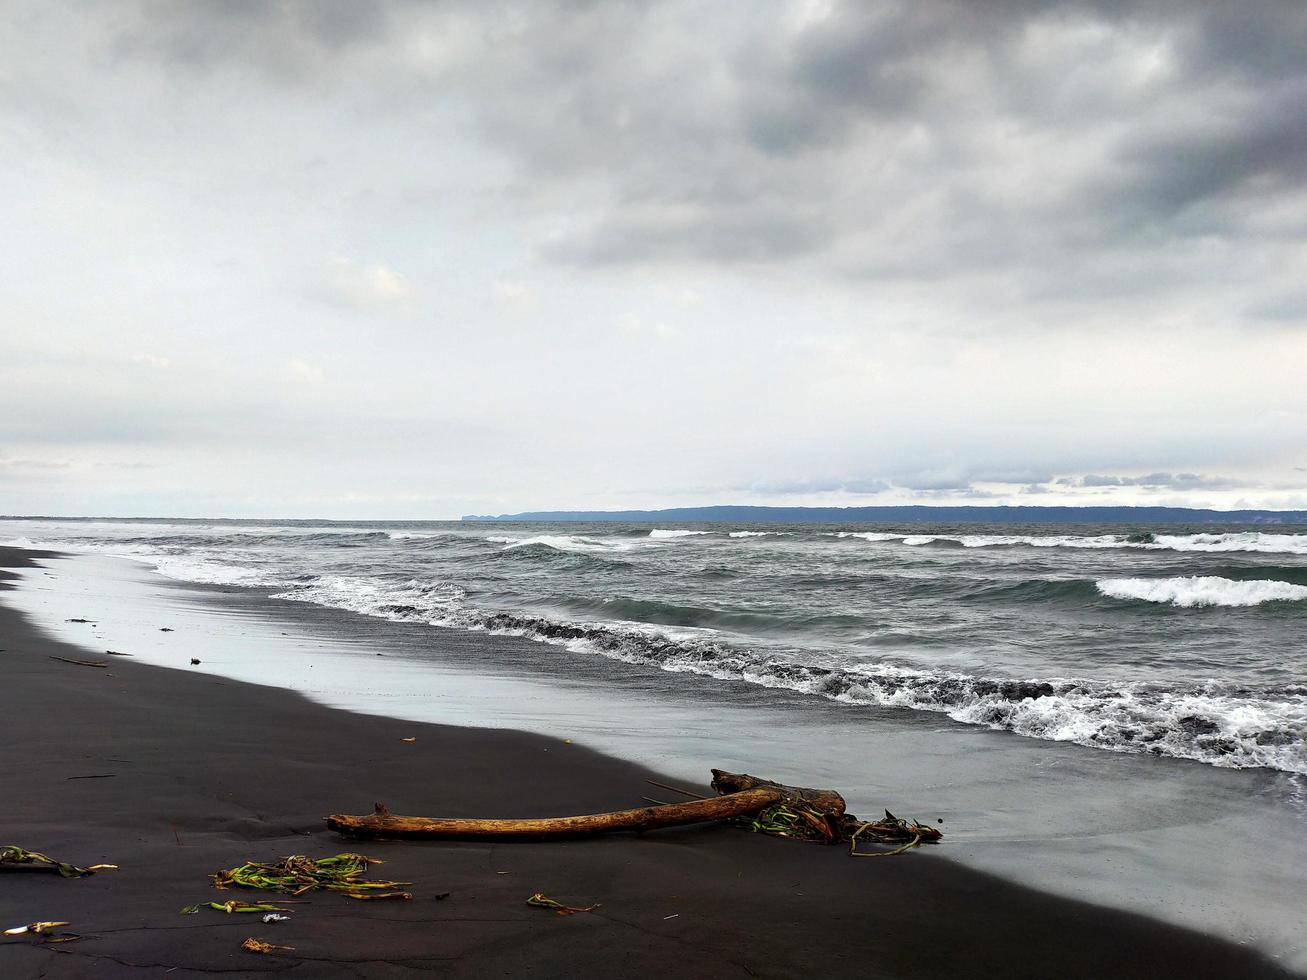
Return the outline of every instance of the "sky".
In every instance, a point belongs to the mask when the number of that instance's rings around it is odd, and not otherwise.
[[[0,23],[0,514],[444,519],[470,513],[723,504],[1136,504],[1307,508],[1307,4],[1004,0],[754,3],[413,0],[18,2]]]

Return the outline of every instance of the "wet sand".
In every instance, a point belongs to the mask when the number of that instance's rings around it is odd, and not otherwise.
[[[647,770],[566,742],[520,732],[430,725],[361,715],[317,705],[291,692],[86,653],[50,639],[10,609],[0,608],[0,657],[5,667],[0,706],[6,737],[4,840],[80,864],[115,862],[121,870],[74,881],[41,874],[6,874],[0,894],[0,925],[66,918],[81,941],[45,947],[25,937],[0,941],[0,975],[18,977],[243,975],[274,971],[314,977],[396,977],[425,972],[454,977],[790,976],[909,977],[1270,977],[1290,974],[1248,948],[1135,915],[1054,897],[951,863],[943,847],[884,860],[852,861],[841,849],[795,844],[712,826],[563,843],[489,844],[354,843],[325,830],[320,817],[327,812],[365,812],[381,799],[397,812],[457,816],[531,816],[623,808],[666,793],[646,785]],[[295,853],[319,856],[357,849],[388,861],[374,872],[412,882],[413,902],[358,903],[335,895],[304,896],[290,922],[264,926],[255,916],[179,915],[181,907],[217,897],[206,876],[218,868]],[[524,904],[538,890],[568,904],[602,903],[595,912],[563,918]],[[247,935],[295,947],[294,953],[259,956],[238,948]],[[25,565],[34,553],[0,549],[0,566]],[[105,670],[62,663],[52,657],[106,660]]]

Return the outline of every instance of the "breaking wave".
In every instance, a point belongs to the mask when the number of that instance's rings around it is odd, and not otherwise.
[[[285,577],[274,570],[260,565],[251,557],[246,564],[232,558],[239,554],[228,550],[218,554],[180,549],[165,551],[156,546],[127,541],[118,541],[110,543],[77,542],[75,550],[125,559],[149,566],[163,576],[179,581],[211,585],[252,587],[284,585]],[[60,541],[34,541],[26,536],[0,541],[0,546],[5,546],[58,551],[68,551],[69,545]]]
[[[467,605],[465,591],[450,583],[389,584],[337,576],[277,596],[395,620],[522,637],[632,664],[795,691],[839,702],[941,713],[960,723],[979,725],[1031,738],[1069,742],[1118,752],[1149,753],[1230,768],[1268,768],[1307,775],[1307,685],[1253,687],[1216,683],[1174,688],[1149,683],[1119,684],[1065,678],[1009,679],[880,663],[835,667],[798,663],[783,656],[729,644],[717,630],[688,627],[672,628],[632,622],[603,623],[559,621],[542,616],[482,610]]]
[[[963,723],[1123,752],[1145,752],[1230,767],[1263,766],[1307,775],[1307,687],[1301,686],[1303,660],[1292,629],[1307,606],[1307,535],[1258,531],[1167,534],[1064,526],[1033,534],[963,534],[955,527],[919,526],[921,532],[749,527],[709,530],[581,526],[425,528],[218,527],[178,526],[147,537],[137,525],[111,531],[79,524],[55,542],[57,526],[38,525],[10,544],[134,557],[175,579],[229,586],[258,586],[285,598],[403,622],[515,635],[649,668],[787,689],[840,702],[935,712]],[[1178,612],[1191,607],[1263,607],[1259,610]],[[1001,548],[1103,550],[1000,553]],[[1223,558],[1180,556],[1175,552],[1230,553]],[[1087,637],[1085,623],[1114,627]],[[893,660],[870,660],[888,650]]]
[[[872,542],[896,542],[910,546],[942,545],[975,548],[1024,546],[1042,548],[1165,550],[1181,552],[1233,553],[1239,552],[1307,555],[1307,534],[1285,534],[1257,532],[1199,533],[1179,535],[1143,533],[1082,536],[1072,535],[961,535],[941,534],[919,535],[884,532],[826,532],[826,536],[841,538],[857,538]]]
[[[1279,601],[1297,601],[1307,599],[1307,586],[1272,580],[1235,580],[1214,576],[1192,576],[1165,578],[1123,578],[1102,580],[1095,583],[1099,593],[1112,598],[1170,604],[1182,607],[1213,606],[1239,607]]]

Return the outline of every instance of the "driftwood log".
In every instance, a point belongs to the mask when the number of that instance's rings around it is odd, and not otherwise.
[[[661,783],[654,784],[695,798],[691,803],[663,803],[622,811],[574,816],[528,819],[434,818],[393,815],[379,802],[373,814],[359,816],[335,814],[324,818],[331,830],[357,837],[403,839],[454,839],[541,840],[627,831],[635,832],[703,822],[729,820],[745,830],[789,839],[828,844],[847,844],[853,857],[894,856],[924,843],[937,843],[943,835],[937,828],[896,817],[886,809],[884,820],[862,821],[847,812],[844,798],[836,791],[789,786],[757,777],[714,769],[712,786],[720,795],[708,798]],[[892,851],[865,851],[858,847],[866,843],[896,846]]]
[[[806,808],[838,820],[845,815],[846,805],[844,798],[837,792],[829,790],[793,787],[745,774],[735,774],[713,768],[712,786],[720,794],[728,795],[758,788],[773,788],[781,791],[784,802],[804,804]]]
[[[728,819],[760,811],[786,798],[783,788],[775,785],[760,785],[712,798],[605,813],[562,817],[524,819],[435,818],[393,815],[383,804],[377,803],[373,814],[362,816],[335,814],[325,818],[329,829],[356,837],[400,839],[535,839],[582,836],[623,831],[641,832],[657,828]]]

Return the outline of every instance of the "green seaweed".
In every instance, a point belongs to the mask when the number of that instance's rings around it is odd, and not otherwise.
[[[751,832],[815,843],[848,843],[850,856],[861,857],[895,856],[925,843],[935,843],[943,836],[937,828],[896,817],[886,809],[885,819],[878,821],[862,821],[846,814],[837,818],[818,809],[807,807],[796,801],[782,801],[755,813],[736,818],[735,825]],[[898,845],[892,851],[866,851],[858,849],[859,842]]]
[[[395,881],[362,880],[369,865],[384,862],[352,852],[314,860],[304,856],[292,855],[271,863],[249,862],[235,868],[220,871],[211,875],[215,887],[221,889],[236,886],[277,892],[293,896],[316,890],[332,891],[356,899],[375,899],[388,898],[411,899],[411,893],[392,890],[412,883]]]

